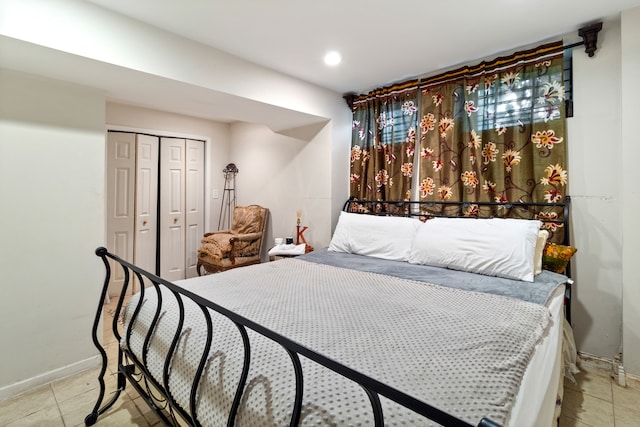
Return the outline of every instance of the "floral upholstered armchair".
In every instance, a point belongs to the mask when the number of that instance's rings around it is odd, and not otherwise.
[[[197,272],[200,276],[203,268],[210,273],[223,271],[237,267],[260,263],[268,214],[268,209],[257,205],[237,206],[234,209],[231,229],[206,233],[201,241],[202,245],[198,250]]]

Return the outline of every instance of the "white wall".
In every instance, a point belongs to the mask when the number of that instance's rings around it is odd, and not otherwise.
[[[640,87],[637,82],[640,71],[640,7],[626,12],[622,16],[622,146],[619,154],[622,164],[622,226],[624,231],[622,256],[623,328],[623,360],[626,371],[640,377],[640,274],[637,269],[640,259],[640,227],[638,223],[638,214],[640,210],[640,192],[638,188],[638,162],[640,158],[640,142],[638,134]]]
[[[295,237],[296,211],[302,210],[301,225],[310,227],[304,234],[307,243],[317,248],[329,245],[332,228],[332,180],[347,180],[347,176],[332,175],[331,167],[331,125],[328,124],[309,141],[273,133],[267,127],[243,123],[236,123],[231,126],[232,134],[231,160],[238,167],[237,184],[238,204],[259,204],[270,209],[270,222],[267,247],[273,246],[273,237]],[[346,165],[348,157],[342,159]]]
[[[621,134],[620,75],[620,22],[606,22],[598,37],[598,49],[594,57],[587,57],[582,46],[573,50],[574,117],[568,120],[568,156],[569,188],[568,192],[572,197],[572,243],[579,249],[573,260],[573,273],[576,283],[573,289],[573,323],[576,342],[579,351],[610,359],[620,352],[622,316],[622,266],[621,179],[622,175],[620,150],[622,146]]]
[[[150,82],[155,76],[195,86],[202,92],[210,90],[261,103],[324,118],[333,118],[338,108],[347,109],[339,94],[260,66],[221,51],[126,17],[81,0],[1,0],[0,5],[0,35],[108,64],[147,74]],[[276,131],[287,129],[286,123],[278,123]],[[249,107],[244,103],[246,114],[250,114]],[[77,79],[86,79],[87,75],[79,75]],[[56,63],[49,65],[53,69],[58,68]]]
[[[574,117],[568,120],[569,160],[569,193],[572,197],[573,242],[578,248],[574,264],[576,283],[574,287],[574,329],[578,351],[610,359],[622,352],[624,365],[628,373],[640,376],[640,276],[636,270],[640,256],[640,228],[637,224],[637,216],[640,209],[640,197],[637,187],[637,160],[640,156],[636,125],[640,111],[637,101],[640,97],[637,79],[640,68],[640,7],[623,13],[620,21],[606,22],[598,37],[598,50],[593,58],[586,57],[581,48],[574,49]]]
[[[2,290],[0,301],[0,340],[2,347],[0,358],[0,399],[80,369],[97,364],[96,351],[90,338],[90,328],[97,305],[103,274],[103,265],[93,253],[104,241],[104,96],[93,89],[0,69],[0,188],[2,235],[0,239],[0,282]]]

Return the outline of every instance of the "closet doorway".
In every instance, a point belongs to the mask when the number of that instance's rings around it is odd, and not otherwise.
[[[120,131],[108,131],[107,144],[107,248],[117,255],[170,281],[196,276],[197,250],[204,231],[204,141],[198,140]],[[119,294],[124,278],[123,272],[115,268],[109,288],[109,295]],[[135,282],[131,292],[137,291]]]

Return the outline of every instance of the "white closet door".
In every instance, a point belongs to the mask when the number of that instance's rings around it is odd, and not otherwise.
[[[109,132],[107,139],[107,239],[107,249],[127,261],[134,262],[134,254],[133,250],[134,244],[134,226],[135,164],[136,151],[135,142],[135,135],[130,133]],[[112,296],[119,294],[123,285],[124,277],[123,271],[119,264],[116,268],[111,261],[112,273],[108,293]]]
[[[136,209],[135,232],[135,264],[144,269],[155,274],[156,270],[157,230],[158,218],[157,208],[158,192],[158,170],[159,138],[154,136],[138,134],[136,149]]]
[[[185,278],[185,188],[185,139],[171,138],[161,138],[160,149],[160,276],[169,281],[177,280]]]
[[[197,267],[197,250],[200,246],[201,240],[204,233],[204,142],[195,140],[186,140],[186,248],[186,278],[197,276],[196,265]]]

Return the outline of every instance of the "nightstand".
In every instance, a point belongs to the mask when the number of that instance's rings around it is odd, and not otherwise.
[[[299,245],[279,245],[272,248],[268,251],[269,257],[269,261],[274,261],[279,259],[296,257],[304,254],[313,251],[313,247],[307,244],[301,244]]]

